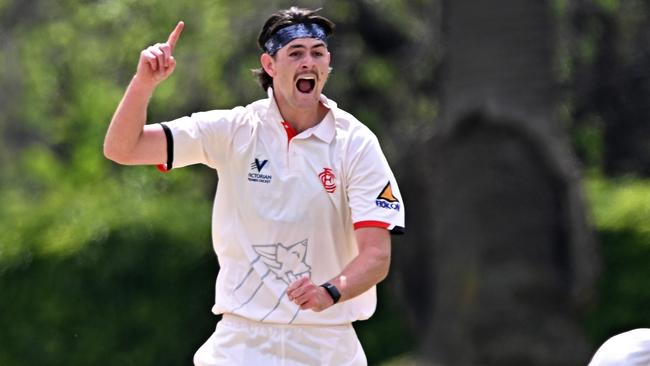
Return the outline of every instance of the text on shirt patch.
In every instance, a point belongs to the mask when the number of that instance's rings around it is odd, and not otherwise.
[[[273,175],[262,173],[262,170],[266,167],[269,162],[268,160],[263,160],[255,158],[251,165],[250,170],[251,170],[248,174],[248,180],[252,182],[266,183],[270,183]]]
[[[399,200],[393,195],[390,180],[383,189],[376,199],[376,205],[381,208],[390,209],[398,211],[400,210],[400,205]]]
[[[322,172],[318,175],[325,189],[328,193],[334,193],[336,188],[335,179],[336,178],[331,168],[324,168]]]

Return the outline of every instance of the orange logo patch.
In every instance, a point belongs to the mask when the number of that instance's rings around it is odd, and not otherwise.
[[[388,202],[399,202],[399,200],[394,196],[392,192],[392,188],[390,183],[389,181],[377,198],[378,199],[382,199]]]
[[[398,200],[393,194],[391,185],[389,181],[375,200],[376,206],[385,209],[400,211],[401,205]]]

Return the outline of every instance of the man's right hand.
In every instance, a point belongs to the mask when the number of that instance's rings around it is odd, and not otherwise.
[[[145,49],[141,52],[137,68],[136,77],[137,79],[154,87],[169,77],[176,67],[176,62],[173,56],[174,49],[184,27],[184,21],[179,21],[177,25],[170,35],[165,43],[159,43]]]
[[[157,44],[146,49],[141,52],[135,76],[131,81],[112,119],[105,138],[104,147],[104,155],[109,159],[121,164],[163,164],[167,159],[166,138],[161,126],[156,124],[146,127],[146,114],[149,101],[157,85],[171,75],[175,68],[176,62],[173,56],[173,51],[184,27],[184,23],[180,21],[169,36],[167,42]]]

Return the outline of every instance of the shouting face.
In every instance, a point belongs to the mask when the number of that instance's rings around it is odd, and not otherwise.
[[[313,38],[299,38],[292,41],[280,49],[273,57],[267,54],[262,55],[262,64],[267,73],[273,78],[273,86],[275,95],[279,106],[295,110],[316,108],[319,102],[319,98],[329,74],[330,55],[324,42]]]

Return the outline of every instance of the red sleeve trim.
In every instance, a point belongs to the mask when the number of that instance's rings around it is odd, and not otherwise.
[[[360,221],[353,224],[355,230],[360,228],[369,227],[378,227],[386,229],[388,229],[391,225],[388,223],[383,222],[379,221]]]

